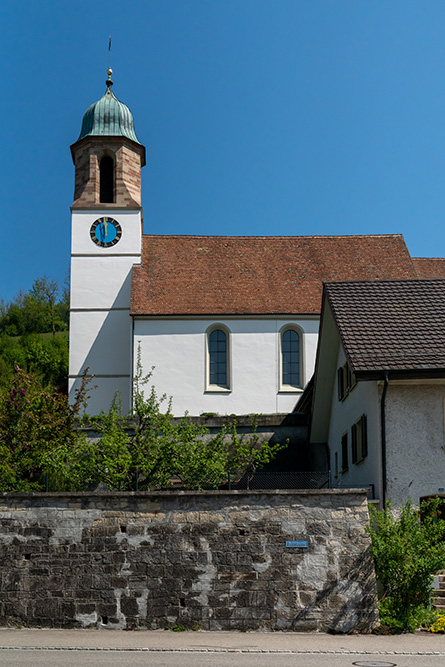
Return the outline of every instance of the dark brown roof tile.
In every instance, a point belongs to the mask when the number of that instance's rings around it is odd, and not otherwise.
[[[325,292],[338,327],[343,346],[354,372],[389,371],[445,369],[445,279],[423,280],[409,280],[326,283]]]

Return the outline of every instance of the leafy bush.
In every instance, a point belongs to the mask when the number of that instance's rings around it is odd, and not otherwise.
[[[423,628],[433,633],[445,633],[445,611],[437,610],[432,610],[428,619],[422,625]]]
[[[228,472],[242,472],[260,467],[273,458],[287,443],[279,444],[259,443],[254,417],[252,426],[253,434],[240,436],[236,429],[236,420],[221,428],[217,434],[211,435],[207,426],[196,424],[187,414],[181,419],[174,419],[171,410],[171,401],[165,396],[158,397],[153,385],[146,394],[145,387],[151,382],[151,373],[144,377],[139,360],[134,380],[133,403],[133,415],[124,418],[121,413],[121,402],[119,396],[115,397],[109,412],[89,419],[90,423],[102,437],[93,445],[85,443],[86,450],[82,458],[89,469],[88,482],[106,484],[109,489],[126,490],[166,487],[176,484],[189,489],[216,488],[227,479]],[[70,453],[78,457],[75,447]],[[67,466],[74,464],[70,459]]]
[[[0,335],[0,384],[7,387],[16,365],[28,373],[35,374],[36,378],[43,387],[52,387],[62,384],[66,380],[68,373],[68,334],[62,333],[55,336],[34,333],[19,337],[12,338],[4,334]]]
[[[431,575],[445,567],[445,521],[438,518],[438,509],[442,501],[438,498],[422,502],[421,508],[413,506],[409,499],[399,512],[394,511],[390,503],[381,512],[370,506],[371,523],[368,529],[372,540],[372,553],[374,560],[377,578],[383,588],[379,606],[381,624],[394,632],[413,631],[421,624],[430,605]]]
[[[150,381],[151,374],[144,376],[139,362],[134,384],[134,410],[131,416],[122,417],[119,395],[113,402],[109,412],[89,419],[90,425],[102,436],[95,441],[88,440],[76,427],[81,406],[86,402],[88,386],[85,375],[74,405],[69,407],[66,397],[42,386],[36,377],[26,373],[17,367],[6,388],[0,392],[0,491],[43,491],[48,480],[50,491],[81,491],[102,484],[111,490],[121,491],[171,486],[175,482],[188,489],[216,488],[227,479],[228,472],[252,470],[268,462],[285,444],[260,443],[253,423],[253,436],[238,436],[235,421],[211,436],[208,428],[197,424],[186,415],[181,419],[174,419],[171,410],[171,402],[164,396],[158,397],[152,385],[146,395],[144,388]]]
[[[68,404],[67,397],[52,390],[45,390],[33,376],[16,367],[8,387],[0,393],[0,491],[44,491],[46,487],[46,473],[50,474],[49,482],[51,490],[62,490],[64,486],[63,466],[55,466],[60,450],[70,451],[78,445],[80,438],[74,427],[76,418],[86,390],[85,382],[78,394],[78,400],[72,408]]]

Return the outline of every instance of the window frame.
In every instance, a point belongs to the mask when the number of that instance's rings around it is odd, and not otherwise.
[[[304,357],[303,352],[303,330],[297,325],[292,323],[284,325],[279,331],[279,339],[278,344],[279,348],[278,353],[279,362],[278,367],[278,382],[279,392],[288,393],[298,393],[302,391],[303,387],[303,361]],[[299,371],[298,369],[299,381],[298,386],[283,383],[283,345],[282,347],[283,335],[289,330],[294,331],[298,337],[298,355]]]
[[[364,461],[368,454],[368,442],[367,419],[366,414],[362,414],[351,427],[351,447],[352,453],[351,460],[353,464],[359,464]]]
[[[337,387],[338,401],[340,402],[344,401],[357,384],[354,373],[353,373],[347,360],[344,364],[337,369]]]
[[[220,323],[216,323],[208,327],[205,333],[205,393],[229,393],[232,391],[231,380],[232,376],[231,369],[231,333],[229,329],[226,325]],[[222,331],[226,337],[226,381],[225,385],[213,384],[210,381],[210,352],[209,343],[210,335],[217,330]]]

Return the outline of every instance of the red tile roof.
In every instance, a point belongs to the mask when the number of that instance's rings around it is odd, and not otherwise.
[[[445,279],[419,280],[329,283],[325,284],[325,294],[335,319],[346,355],[354,372],[370,379],[374,371],[407,371],[412,372],[437,371],[436,377],[445,377]]]
[[[412,260],[416,271],[419,278],[431,279],[434,278],[445,278],[445,258],[413,258]]]
[[[387,279],[416,278],[416,272],[402,235],[271,237],[166,236],[145,235],[143,239],[142,263],[133,269],[131,306],[131,314],[152,316],[171,315],[231,315],[317,314],[321,311],[322,282],[330,280]]]

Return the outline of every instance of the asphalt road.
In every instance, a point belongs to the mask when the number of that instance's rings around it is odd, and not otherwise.
[[[292,667],[445,667],[445,635],[434,635],[425,632],[399,636],[355,635],[346,636],[317,633],[204,632],[136,631],[132,632],[93,630],[60,630],[48,629],[0,628],[0,667],[84,667],[137,667],[142,666],[167,667]]]
[[[386,656],[378,655],[326,654],[232,653],[218,652],[202,654],[191,652],[175,652],[127,651],[52,650],[2,649],[0,653],[0,666],[6,667],[148,667],[290,667],[351,667],[356,664],[365,667],[435,667],[443,667],[445,663],[445,656],[417,655],[404,655]]]

